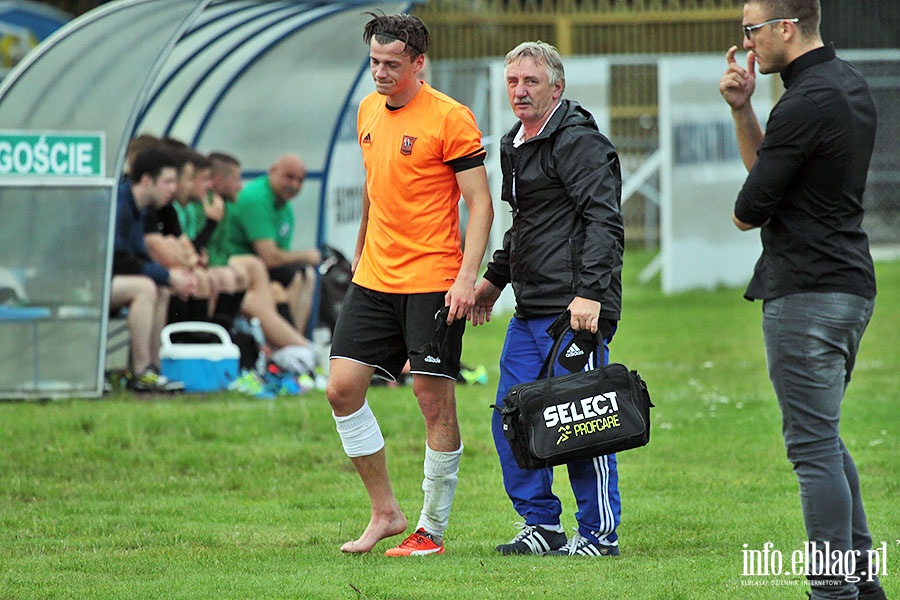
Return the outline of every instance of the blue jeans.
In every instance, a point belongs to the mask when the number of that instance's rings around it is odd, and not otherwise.
[[[620,503],[616,457],[612,454],[589,460],[574,461],[567,464],[569,479],[577,504],[576,517],[579,533],[590,540],[609,544],[617,541],[616,529],[620,520],[621,507]],[[552,491],[553,468],[528,470],[518,467],[502,428],[502,417],[495,408],[492,419],[492,430],[495,446],[499,456],[505,489],[517,513],[523,517],[527,525],[559,525],[562,508],[560,500]],[[537,377],[544,359],[553,345],[553,339],[545,332],[556,317],[521,319],[514,317],[510,322],[500,360],[500,377],[497,393],[497,405],[501,405],[510,387],[518,383],[534,381]],[[608,347],[605,343],[586,365],[586,370],[608,363]],[[566,370],[557,364],[554,374],[566,374]]]
[[[822,548],[827,541],[832,552],[857,550],[857,572],[866,569],[866,551],[873,546],[861,498],[858,474],[855,465],[840,436],[839,423],[842,400],[853,370],[861,338],[872,315],[875,300],[844,293],[800,293],[765,301],[763,311],[763,326],[769,375],[777,395],[783,418],[783,435],[788,457],[798,478],[804,519],[809,541]],[[838,585],[817,585],[824,577],[809,576],[814,599],[853,599],[857,597],[857,586],[842,579]]]

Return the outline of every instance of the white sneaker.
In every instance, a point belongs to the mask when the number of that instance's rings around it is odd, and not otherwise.
[[[298,375],[314,375],[316,371],[317,363],[315,351],[308,346],[303,346],[293,345],[283,347],[279,349],[272,354],[271,359],[275,364],[283,370]]]
[[[619,556],[620,552],[617,541],[612,544],[596,543],[592,542],[580,534],[576,529],[575,535],[571,538],[559,549],[548,552],[547,555],[554,556]]]

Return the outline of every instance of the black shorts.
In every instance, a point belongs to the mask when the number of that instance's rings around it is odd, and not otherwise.
[[[458,377],[465,320],[456,320],[446,329],[439,350],[432,346],[436,327],[435,314],[445,306],[445,292],[410,294],[394,294],[379,292],[351,284],[342,304],[332,340],[331,358],[343,358],[374,367],[378,376],[395,381],[399,379],[405,363],[409,360],[412,374],[423,374],[454,379]]]
[[[295,276],[298,274],[305,279],[306,275],[306,270],[310,265],[302,263],[293,263],[269,269],[268,273],[271,281],[280,283],[285,288],[289,287]]]

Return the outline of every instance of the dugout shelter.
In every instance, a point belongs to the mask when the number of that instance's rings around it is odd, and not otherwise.
[[[293,202],[298,232],[293,243],[301,248],[326,241],[329,219],[353,220],[359,182],[342,182],[342,165],[359,157],[352,155],[358,99],[373,89],[367,73],[368,54],[361,33],[369,11],[408,12],[415,2],[259,0],[115,0],[73,20],[32,50],[0,84],[0,398],[100,396],[103,388],[116,188],[124,165],[126,142],[139,133],[176,137],[204,152],[223,151],[237,156],[247,178],[264,173],[275,158],[286,151],[301,154],[309,171],[303,190]]]

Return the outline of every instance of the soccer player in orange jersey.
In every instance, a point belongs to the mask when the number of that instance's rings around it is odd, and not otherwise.
[[[462,447],[456,413],[455,392],[464,327],[475,301],[474,284],[485,250],[493,216],[480,133],[471,110],[419,80],[430,41],[427,29],[419,18],[405,14],[373,15],[362,35],[370,50],[370,69],[377,90],[362,100],[358,115],[358,135],[366,171],[362,217],[353,263],[354,277],[337,322],[333,338],[327,394],[344,448],[362,479],[371,501],[371,520],[360,537],[342,545],[342,552],[367,553],[382,539],[404,533],[408,524],[393,492],[387,470],[382,432],[365,396],[373,374],[395,381],[409,359],[414,393],[425,422],[424,503],[415,531],[387,556],[406,556],[444,553],[443,539],[455,490]],[[460,248],[459,201],[462,195],[469,212],[464,251]],[[432,344],[436,325],[446,325],[441,344]]]

